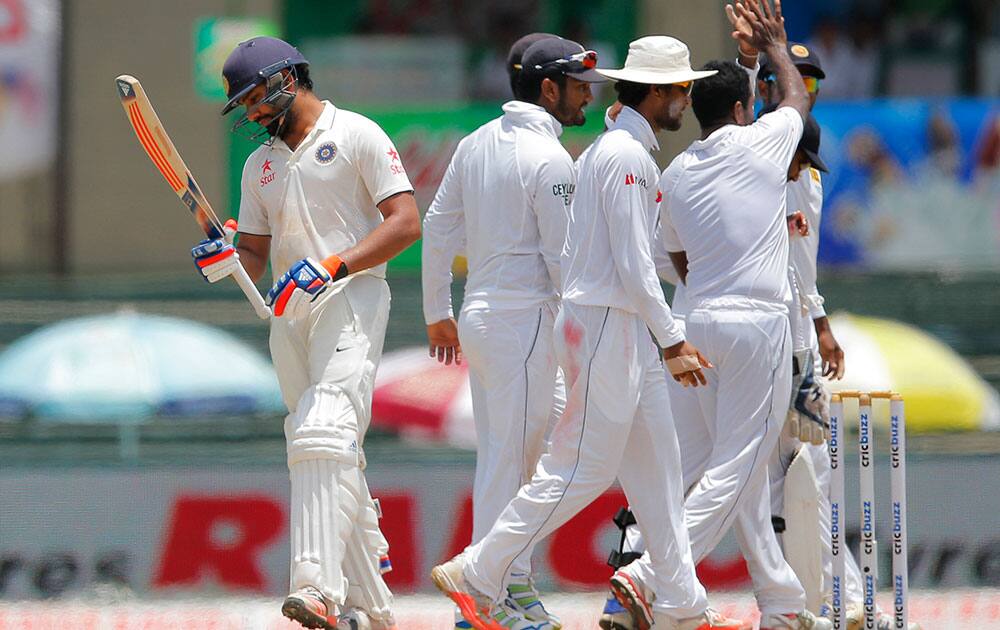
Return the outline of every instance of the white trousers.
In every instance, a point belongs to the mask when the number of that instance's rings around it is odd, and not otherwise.
[[[707,356],[716,368],[706,370],[707,386],[685,390],[677,385],[671,390],[683,461],[685,486],[689,488],[685,507],[694,560],[700,561],[716,547],[730,527],[735,527],[736,539],[747,561],[761,614],[798,612],[804,609],[805,594],[793,571],[784,559],[772,527],[767,472],[770,456],[776,449],[790,395],[791,381],[791,347],[788,320],[783,310],[748,300],[731,300],[723,304],[694,309],[686,319],[686,337]]]
[[[369,275],[355,276],[339,290],[320,297],[308,317],[294,321],[272,319],[270,347],[283,398],[289,410],[284,425],[291,484],[291,551],[290,584],[292,591],[307,585],[318,588],[332,605],[360,605],[377,619],[387,618],[392,599],[378,569],[378,558],[385,545],[374,519],[366,518],[375,510],[364,479],[363,438],[370,422],[374,377],[381,356],[389,310],[389,290],[385,280]]]
[[[701,614],[707,606],[706,592],[696,577],[683,518],[680,457],[662,364],[645,324],[637,315],[616,309],[564,303],[556,324],[555,347],[566,381],[568,395],[565,412],[551,433],[549,450],[541,458],[531,482],[520,489],[482,540],[467,550],[466,578],[473,587],[495,598],[502,594],[511,565],[524,551],[569,520],[611,485],[617,475],[640,525],[649,537],[649,553],[639,564],[636,575],[656,593],[654,609],[679,619]]]
[[[556,387],[558,368],[553,345],[553,331],[558,305],[553,301],[528,309],[498,311],[481,309],[463,310],[458,321],[459,337],[468,366],[477,437],[476,471],[473,489],[473,523],[472,544],[482,539],[521,486],[529,481],[545,448],[545,432],[555,416],[560,415],[565,403],[564,387]],[[531,548],[512,563],[511,574],[531,574]]]

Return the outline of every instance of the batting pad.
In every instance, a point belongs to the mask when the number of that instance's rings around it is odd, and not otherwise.
[[[320,590],[329,602],[340,607],[344,605],[347,595],[348,585],[342,568],[348,547],[355,547],[353,540],[354,524],[359,512],[359,502],[364,482],[359,467],[327,459],[312,459],[290,464],[291,494],[290,508],[291,516],[291,591],[310,585]]]
[[[388,543],[380,531],[378,521],[381,515],[362,477],[362,504],[358,511],[356,524],[352,529],[351,535],[346,551],[344,569],[349,585],[347,593],[347,605],[360,608],[369,614],[372,619],[391,625],[393,597],[383,578],[381,564],[382,558],[388,558]]]
[[[782,540],[786,559],[798,578],[806,593],[806,607],[810,611],[818,614],[823,598],[823,577],[820,511],[820,496],[812,459],[808,449],[801,447],[789,466],[784,483],[784,518],[786,527]]]

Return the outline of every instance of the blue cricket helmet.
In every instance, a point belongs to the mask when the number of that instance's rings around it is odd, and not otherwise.
[[[271,37],[261,36],[240,43],[227,58],[223,67],[223,79],[228,101],[221,114],[225,115],[236,107],[241,99],[257,85],[265,82],[275,73],[299,64],[309,63],[296,48],[283,40]]]

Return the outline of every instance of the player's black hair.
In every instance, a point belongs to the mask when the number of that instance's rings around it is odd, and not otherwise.
[[[296,64],[294,67],[299,87],[313,92],[313,82],[310,76],[308,64]]]
[[[522,70],[518,78],[517,85],[514,95],[517,100],[534,104],[537,103],[541,95],[541,89],[542,81],[547,78],[555,82],[560,88],[560,90],[565,90],[566,84],[566,75],[556,69],[548,72],[529,70]]]
[[[750,98],[750,86],[747,73],[734,62],[717,60],[706,63],[702,70],[717,70],[716,74],[695,81],[692,90],[692,109],[702,129],[732,122],[732,106],[739,101],[746,107]]]
[[[636,109],[650,92],[651,85],[621,80],[614,83],[614,88],[619,97],[616,99],[624,105]]]

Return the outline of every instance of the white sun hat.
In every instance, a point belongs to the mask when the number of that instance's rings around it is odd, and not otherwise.
[[[685,44],[676,38],[660,35],[642,37],[630,43],[623,69],[594,69],[600,74],[610,79],[653,85],[671,84],[699,79],[716,74],[716,70],[698,71],[691,69],[689,49]]]

